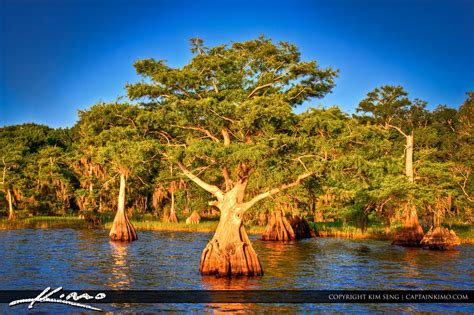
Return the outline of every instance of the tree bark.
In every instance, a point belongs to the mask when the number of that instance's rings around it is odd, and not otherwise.
[[[171,200],[170,215],[168,219],[168,222],[177,223],[178,221],[175,209],[175,200],[174,191],[172,191],[171,194]]]
[[[314,233],[309,226],[308,222],[304,219],[298,216],[294,216],[288,220],[285,216],[284,212],[280,210],[276,210],[271,214],[269,222],[265,231],[262,236],[262,240],[271,241],[280,241],[284,242],[306,238],[310,238],[314,236]]]
[[[15,220],[16,218],[16,216],[13,209],[13,204],[11,190],[9,189],[7,189],[7,196],[9,208],[9,214],[8,219],[11,220]]]
[[[266,211],[265,213],[261,212],[260,214],[259,212],[258,219],[258,224],[259,226],[263,226],[267,225],[268,221],[268,214]]]
[[[413,160],[413,147],[414,143],[413,132],[411,134],[407,135],[406,136],[406,146],[405,165],[405,169],[406,175],[409,181],[413,183],[414,181]]]
[[[125,210],[125,196],[126,180],[124,174],[120,174],[120,187],[118,201],[118,209],[114,220],[112,226],[109,236],[111,240],[118,241],[134,241],[138,239],[136,232],[133,226],[129,220]]]
[[[169,191],[171,195],[171,200],[170,211],[169,215],[164,218],[164,222],[169,223],[178,223],[178,220],[175,209],[175,195],[176,183],[172,182]]]
[[[186,219],[186,224],[199,224],[201,218],[197,211],[195,209],[190,216]]]
[[[454,231],[441,226],[436,226],[435,228],[431,227],[427,234],[426,234],[421,241],[421,245],[430,249],[439,250],[449,250],[461,244],[460,240],[457,236]]]
[[[286,218],[281,210],[276,210],[271,213],[269,222],[267,226],[265,231],[262,236],[262,240],[275,241],[281,241],[285,242],[287,241],[296,240],[296,236],[294,231],[292,227]]]
[[[237,276],[258,276],[263,275],[262,267],[257,255],[250,242],[242,222],[243,215],[246,209],[244,203],[237,203],[237,196],[242,188],[242,183],[238,183],[235,187],[224,195],[217,205],[221,212],[219,224],[213,237],[204,250],[201,257],[200,270],[201,274],[206,275],[216,275],[224,277]]]
[[[419,223],[416,208],[413,204],[409,203],[405,203],[405,220],[404,224],[400,233],[396,235],[394,240],[391,244],[410,247],[418,247],[424,235],[422,227]]]

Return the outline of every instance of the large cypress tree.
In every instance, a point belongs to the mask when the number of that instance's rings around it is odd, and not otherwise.
[[[263,271],[242,223],[245,212],[259,202],[284,190],[296,186],[304,179],[313,175],[317,170],[304,165],[298,158],[307,154],[298,144],[298,118],[292,111],[295,107],[310,99],[323,97],[334,85],[335,71],[330,68],[322,69],[313,61],[302,61],[297,46],[284,42],[274,43],[269,39],[261,37],[255,40],[207,48],[200,39],[191,39],[193,58],[188,64],[180,68],[168,67],[164,61],[149,59],[141,60],[135,63],[136,72],[146,80],[127,86],[130,99],[140,100],[152,111],[166,118],[166,124],[157,135],[167,147],[165,157],[178,165],[184,175],[210,194],[214,198],[209,202],[220,210],[220,221],[214,236],[202,253],[200,270],[202,274],[235,275],[261,275]]]

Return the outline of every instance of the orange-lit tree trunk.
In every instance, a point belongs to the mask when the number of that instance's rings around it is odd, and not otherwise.
[[[296,236],[294,231],[290,223],[286,218],[284,214],[281,210],[275,210],[270,214],[270,218],[267,226],[262,236],[262,240],[277,241],[287,241],[296,240]]]
[[[409,181],[413,183],[414,181],[413,160],[413,148],[414,144],[413,137],[413,131],[411,134],[405,135],[406,140],[406,144],[405,149],[406,150],[405,157],[405,167],[406,175]]]
[[[111,240],[118,241],[134,241],[138,239],[136,232],[134,228],[129,220],[125,210],[125,196],[126,180],[125,176],[122,172],[120,175],[120,187],[118,201],[118,209],[109,234]]]
[[[11,220],[15,220],[16,216],[14,212],[13,207],[12,194],[10,189],[7,189],[7,195],[9,210],[9,214],[8,219]]]
[[[186,219],[186,224],[199,224],[201,218],[197,211],[195,209],[190,216]]]
[[[286,218],[284,211],[280,210],[275,210],[270,216],[269,222],[262,236],[262,240],[271,241],[282,241],[284,242],[306,238],[310,238],[313,237],[314,232],[312,232],[311,228],[306,220],[298,216],[294,215],[289,219]]]
[[[244,203],[238,201],[238,195],[244,192],[246,183],[239,182],[217,202],[216,206],[220,209],[221,214],[219,224],[213,237],[204,250],[201,257],[200,270],[201,274],[216,274],[220,276],[262,275],[263,271],[257,255],[248,237],[242,222],[243,215],[246,210]]]
[[[392,244],[395,244],[403,246],[420,246],[420,243],[423,237],[423,230],[419,222],[416,208],[417,207],[409,202],[405,205],[405,217],[403,227],[399,234],[396,235]],[[414,183],[413,156],[414,139],[413,132],[409,133],[405,133],[398,127],[390,125],[386,126],[396,129],[401,134],[405,137],[406,144],[405,145],[405,175],[410,183]]]
[[[263,274],[262,266],[245,230],[242,220],[245,212],[259,201],[290,187],[296,186],[303,179],[311,175],[311,173],[307,173],[299,176],[295,182],[272,189],[255,197],[248,202],[244,202],[245,192],[248,180],[247,168],[241,166],[241,170],[239,178],[228,191],[224,192],[216,186],[206,183],[190,172],[180,162],[179,165],[184,174],[198,185],[213,195],[217,200],[210,204],[220,209],[220,220],[213,238],[208,243],[201,256],[200,269],[201,274],[206,275],[216,275],[225,277],[236,276],[258,276]]]
[[[405,207],[405,217],[402,229],[399,234],[396,235],[394,240],[392,244],[404,246],[413,246],[415,247],[420,246],[420,243],[423,238],[423,231],[421,226],[419,223],[416,209],[415,205],[406,202]]]
[[[173,188],[171,191],[171,199],[170,214],[168,219],[168,223],[169,222],[177,223],[178,221],[177,214],[176,216],[175,203],[175,191]]]

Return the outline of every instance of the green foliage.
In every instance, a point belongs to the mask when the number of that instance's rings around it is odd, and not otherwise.
[[[0,206],[5,213],[7,209],[6,191],[12,191],[14,207],[36,215],[77,213],[87,211],[107,212],[116,210],[119,173],[127,176],[127,208],[132,209],[135,216],[147,215],[160,218],[170,208],[172,195],[179,217],[185,216],[184,210],[208,210],[212,197],[184,176],[177,164],[181,162],[202,180],[225,190],[224,170],[228,171],[231,181],[248,180],[246,200],[272,188],[294,181],[299,174],[313,172],[301,184],[256,205],[247,215],[254,219],[261,213],[286,204],[291,211],[311,217],[322,211],[325,220],[336,220],[363,227],[374,220],[391,227],[399,219],[403,204],[408,201],[415,203],[423,220],[428,221],[442,208],[447,218],[460,218],[471,223],[474,188],[472,177],[473,156],[474,92],[470,92],[459,110],[441,105],[429,112],[425,101],[408,99],[408,93],[400,86],[383,86],[368,93],[357,109],[359,116],[349,116],[338,108],[310,108],[299,115],[294,112],[295,107],[305,102],[323,97],[334,88],[337,71],[330,68],[321,68],[315,60],[303,61],[296,45],[285,42],[274,43],[271,39],[260,37],[254,40],[206,48],[203,40],[196,38],[191,40],[192,59],[181,67],[170,67],[162,60],[150,58],[137,61],[134,66],[142,81],[126,85],[128,98],[136,104],[123,102],[101,103],[79,112],[79,121],[71,129],[54,129],[34,123],[0,128],[0,166],[3,170],[0,191]],[[414,183],[407,182],[404,172],[404,137],[408,134],[414,135]]]

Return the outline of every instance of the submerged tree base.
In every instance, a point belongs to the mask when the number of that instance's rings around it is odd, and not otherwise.
[[[197,211],[195,209],[190,216],[186,219],[186,224],[199,224],[201,218]]]
[[[178,219],[175,212],[172,212],[168,215],[170,216],[166,216],[163,221],[166,223],[178,223]]]
[[[394,241],[393,239],[392,245],[396,245],[410,247],[420,247],[421,245],[420,243],[423,238],[423,231],[421,226],[419,225],[415,225],[417,226],[407,227],[403,227],[399,234],[396,235]]]
[[[120,241],[129,242],[134,241],[138,239],[137,234],[133,226],[129,220],[127,215],[123,212],[119,211],[116,215],[109,234],[110,239],[114,241]]]
[[[420,247],[421,245],[420,243],[424,235],[422,227],[419,223],[415,205],[405,204],[405,212],[406,216],[404,224],[400,233],[396,235],[394,241],[393,239],[392,245],[397,245],[409,247]]]
[[[437,250],[446,250],[451,249],[461,244],[460,240],[454,231],[448,229],[440,226],[434,227],[436,228],[431,227],[428,233],[427,233],[421,241],[421,245],[430,249]]]
[[[262,240],[273,241],[283,241],[283,242],[313,237],[314,235],[307,221],[299,216],[294,216],[289,220],[284,216],[282,211],[278,210],[273,212],[270,216],[269,224],[267,226],[266,230],[262,236]]]
[[[303,218],[298,216],[294,216],[294,217],[290,219],[290,224],[292,227],[294,231],[296,238],[296,239],[300,239],[309,238],[315,237],[315,233],[310,227],[308,222]]]
[[[279,210],[271,212],[269,222],[267,226],[265,231],[262,236],[262,240],[273,241],[287,241],[296,240],[296,236],[294,231],[292,227],[289,222],[283,214],[283,212]]]
[[[232,241],[222,240],[219,243],[219,239],[215,237],[208,243],[201,256],[200,271],[202,275],[216,275],[221,277],[244,276],[259,276],[263,275],[263,269],[256,253],[251,244],[244,227],[240,225],[239,232],[240,239]]]

